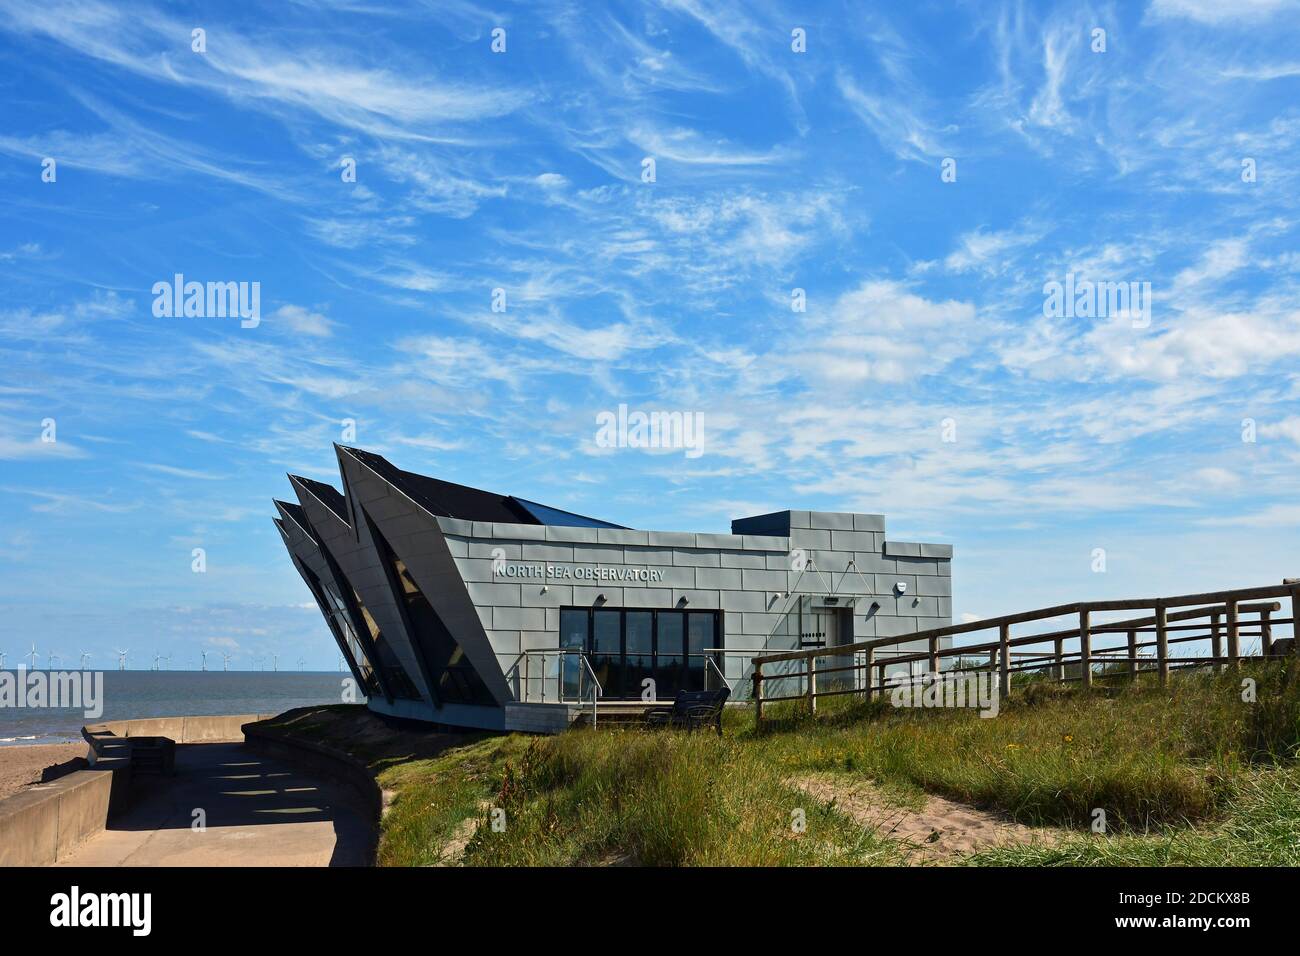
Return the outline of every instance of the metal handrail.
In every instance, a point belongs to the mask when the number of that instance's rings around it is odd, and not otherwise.
[[[591,724],[593,728],[597,725],[597,705],[598,697],[603,695],[603,688],[598,679],[585,653],[579,653],[579,657],[590,676],[593,685],[592,698],[592,711]]]
[[[591,700],[592,726],[596,724],[599,698],[603,696],[603,687],[585,653],[575,648],[532,648],[520,652],[506,673],[519,674],[519,664],[522,659],[525,665],[522,677],[521,696],[523,702],[529,702],[532,694],[531,684],[532,680],[529,663],[533,657],[540,656],[544,662],[548,657],[576,656],[581,662],[584,670],[591,683]],[[541,703],[546,703],[546,688],[547,676],[544,670],[540,678]],[[564,703],[565,697],[561,679],[557,703]],[[580,689],[578,699],[584,699]]]
[[[712,667],[724,684],[728,687],[729,691],[734,690],[734,687],[731,682],[727,680],[723,672],[714,661],[712,657],[705,655],[705,659],[708,666]]]

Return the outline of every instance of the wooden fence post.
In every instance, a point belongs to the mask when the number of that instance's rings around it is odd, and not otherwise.
[[[940,666],[938,653],[939,649],[939,637],[931,636],[928,640],[929,664],[931,673],[937,677],[940,670]]]
[[[1235,669],[1240,665],[1239,615],[1238,601],[1231,599],[1227,603],[1227,652],[1230,659],[1229,666]]]
[[[1157,650],[1159,681],[1162,686],[1168,685],[1169,676],[1168,633],[1167,607],[1162,603],[1157,603],[1155,610],[1156,614]]]
[[[1054,680],[1058,682],[1063,682],[1065,677],[1064,656],[1064,638],[1057,638],[1054,642]]]
[[[1128,660],[1128,674],[1131,679],[1136,679],[1138,670],[1138,665],[1137,632],[1131,629],[1127,634]]]
[[[1271,611],[1266,608],[1260,612],[1261,636],[1261,653],[1263,657],[1270,657],[1272,654],[1272,638]]]
[[[816,658],[810,655],[807,659],[807,697],[810,714],[816,714]]]
[[[1212,654],[1215,659],[1213,666],[1214,670],[1219,671],[1223,669],[1223,662],[1218,659],[1222,657],[1222,636],[1220,626],[1220,614],[1216,612],[1211,615],[1211,632]]]
[[[1292,631],[1293,639],[1300,636],[1300,587],[1293,587],[1290,592]],[[1294,643],[1293,645],[1293,654],[1294,652]]]
[[[874,699],[876,695],[873,683],[874,675],[874,647],[868,647],[865,652],[865,674],[866,680],[865,695],[865,699],[869,702]]]
[[[755,707],[755,730],[758,731],[763,717],[763,677],[762,670],[764,666],[760,663],[755,663],[752,676],[753,684],[753,696]]]
[[[1091,688],[1093,683],[1091,665],[1091,647],[1090,610],[1085,608],[1079,611],[1079,628],[1080,656],[1082,669],[1081,674],[1082,683],[1085,688]]]
[[[1011,694],[1010,655],[1010,626],[1002,623],[999,627],[999,663],[1001,695],[1005,698],[1009,698]]]

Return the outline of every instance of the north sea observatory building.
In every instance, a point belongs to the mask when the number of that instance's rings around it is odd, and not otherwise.
[[[355,680],[375,711],[459,727],[537,731],[559,731],[600,703],[652,699],[671,701],[679,690],[731,686],[733,701],[749,695],[750,658],[765,653],[897,636],[951,624],[951,546],[889,539],[883,515],[791,510],[732,520],[730,534],[635,530],[509,495],[493,493],[401,470],[378,454],[336,445],[343,490],[301,476],[288,476],[298,502],[276,501],[276,522],[293,562],[310,590]]]

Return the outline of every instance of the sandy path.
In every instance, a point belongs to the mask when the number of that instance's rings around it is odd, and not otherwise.
[[[43,772],[50,767],[50,780],[86,766],[85,759],[88,749],[85,743],[62,744],[15,745],[0,747],[0,798],[13,794],[32,783],[41,781]]]
[[[1057,829],[1029,827],[935,795],[926,794],[921,810],[910,809],[891,799],[866,780],[830,775],[811,775],[787,781],[793,786],[821,801],[834,804],[837,809],[864,825],[876,830],[880,836],[904,843],[912,862],[950,863],[967,854],[992,847],[1058,841],[1063,834]]]

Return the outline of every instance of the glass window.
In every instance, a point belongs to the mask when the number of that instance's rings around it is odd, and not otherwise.
[[[715,614],[711,613],[691,612],[687,614],[688,622],[687,673],[686,682],[686,690],[706,690],[706,676],[705,649],[713,647]]]
[[[622,526],[605,521],[554,508],[524,499],[515,497],[511,499],[522,507],[542,524],[547,525],[581,527],[622,529]]]
[[[686,612],[674,610],[561,609],[560,642],[561,648],[584,648],[606,698],[641,699],[644,679],[654,679],[655,699],[672,700],[681,689],[704,689],[709,686],[705,650],[719,646],[718,611]],[[576,699],[584,688],[575,669],[581,664],[575,660],[573,676],[566,674],[564,690],[566,699]]]
[[[357,591],[353,587],[352,592],[354,600],[372,641],[386,682],[395,698],[419,700],[421,696],[411,680]]]
[[[588,635],[589,615],[586,610],[564,609],[560,613],[560,645],[562,649],[586,652]],[[584,696],[583,665],[576,654],[566,654],[562,659],[562,667],[563,695],[565,699],[574,700]]]
[[[374,652],[373,665],[383,682],[379,689],[386,689],[395,698],[419,700],[420,695],[357,592],[342,574],[330,553],[322,546],[321,552],[333,578],[340,586],[347,585],[347,590],[339,592],[345,601],[349,595],[352,601],[347,616],[353,625],[354,633],[359,637],[364,648],[367,637]]]
[[[345,605],[337,591],[332,585],[325,585],[317,575],[305,564],[299,563],[299,567],[306,577],[311,590],[326,617],[329,626],[342,645],[342,649],[350,664],[360,679],[362,692],[369,697],[376,693],[377,685],[373,668],[357,637]]]
[[[605,609],[594,611],[591,644],[591,664],[606,696],[617,697],[623,695],[622,676],[621,611]]]
[[[657,616],[656,661],[656,689],[659,700],[672,700],[683,685],[683,666],[684,614],[676,611],[659,611]]]
[[[625,697],[642,697],[648,685],[642,682],[654,679],[653,634],[653,612],[629,610],[624,613],[625,654],[623,680]],[[650,699],[657,699],[657,686],[655,695]]]
[[[372,522],[370,529],[378,550],[387,562],[404,608],[406,621],[428,670],[437,702],[493,705],[495,701],[485,684],[414,579],[404,561],[396,555]]]

